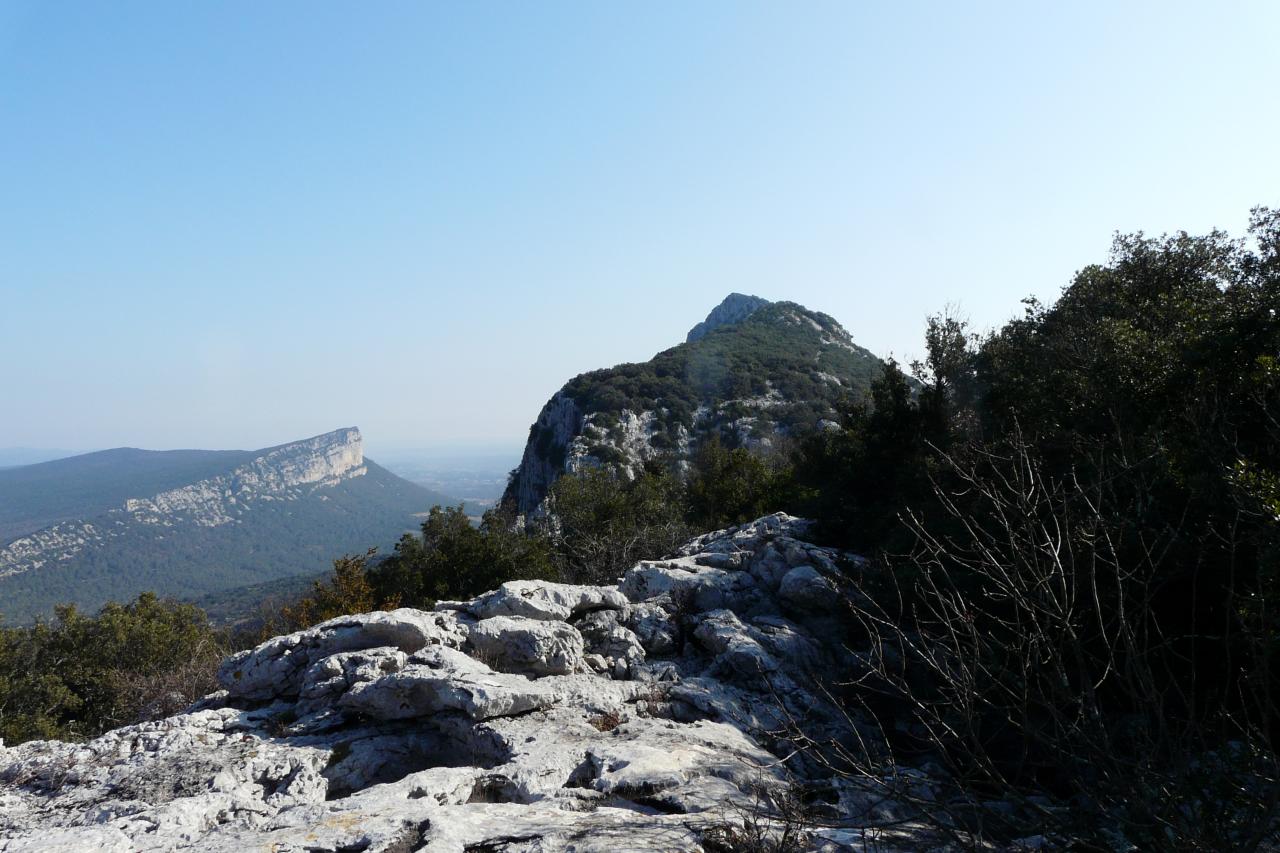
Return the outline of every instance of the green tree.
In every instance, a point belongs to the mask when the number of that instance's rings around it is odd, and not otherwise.
[[[684,519],[684,492],[681,481],[659,463],[648,463],[632,480],[608,468],[591,467],[560,478],[552,488],[548,505],[551,514],[541,525],[553,544],[557,560],[566,578],[577,583],[613,583],[637,560],[663,557],[689,537],[690,529]]]
[[[928,490],[927,440],[922,413],[913,396],[911,383],[896,363],[890,359],[882,375],[872,383],[869,402],[845,404],[839,427],[812,435],[802,443],[796,457],[797,504],[802,514],[818,519],[820,534],[838,543],[870,551],[901,548],[905,541],[899,518],[902,508],[920,499]]]
[[[700,443],[692,459],[687,484],[688,523],[697,530],[717,529],[751,520],[779,508],[780,481],[785,477],[785,472],[775,470],[761,455],[740,447],[731,449],[724,446],[719,435],[714,435]]]
[[[37,737],[81,738],[94,736],[112,727],[176,712],[215,687],[213,675],[226,649],[220,635],[209,625],[204,613],[194,605],[158,599],[153,593],[145,593],[129,604],[108,603],[94,616],[85,616],[72,605],[58,608],[54,621],[0,631],[0,736],[13,743]]]
[[[394,594],[378,597],[369,578],[368,561],[376,554],[377,548],[371,548],[363,555],[346,555],[333,561],[333,575],[326,580],[315,580],[311,594],[281,609],[281,617],[284,631],[296,631],[342,615],[380,610],[390,610],[399,606],[399,596]],[[276,626],[271,626],[272,633],[276,633]]]
[[[1072,793],[1086,806],[1072,831],[1099,838],[1119,826],[1142,849],[1191,849],[1211,838],[1240,850],[1256,845],[1280,812],[1275,736],[1280,729],[1280,625],[1275,617],[1280,531],[1280,212],[1257,209],[1248,242],[1221,235],[1117,236],[1109,262],[1083,268],[1052,307],[1028,300],[1025,314],[980,342],[947,317],[930,319],[917,394],[893,366],[873,387],[871,405],[847,408],[841,429],[811,438],[799,455],[796,476],[800,496],[828,536],[885,558],[876,576],[899,585],[865,628],[888,633],[874,646],[909,650],[913,663],[887,661],[880,675],[908,695],[889,715],[913,714],[918,732],[949,733],[928,745],[977,786]]]
[[[430,607],[437,601],[469,598],[496,587],[505,581],[524,578],[554,578],[556,574],[552,561],[549,543],[543,538],[517,530],[511,520],[494,511],[486,513],[479,526],[474,526],[460,507],[432,507],[418,535],[407,534],[397,544],[394,553],[369,573],[371,586],[377,596],[397,599],[403,606]]]

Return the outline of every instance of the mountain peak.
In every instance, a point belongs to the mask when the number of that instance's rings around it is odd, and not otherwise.
[[[532,426],[521,464],[509,481],[503,502],[526,516],[539,514],[552,484],[564,473],[605,465],[630,477],[649,461],[670,462],[683,472],[701,440],[715,435],[734,446],[762,450],[773,446],[774,437],[799,437],[821,428],[822,421],[836,419],[838,405],[847,396],[865,394],[884,364],[870,352],[858,346],[833,318],[790,301],[770,302],[759,297],[733,293],[689,334],[689,342],[661,351],[649,361],[588,372],[573,378],[547,402]]]
[[[687,335],[686,342],[697,341],[716,328],[739,323],[761,308],[770,304],[770,301],[757,296],[732,292],[709,313],[706,319],[692,328]]]
[[[120,449],[0,472],[0,605],[7,623],[38,617],[71,594],[81,607],[97,607],[110,597],[130,596],[148,588],[164,595],[199,595],[283,577],[356,548],[390,544],[418,522],[413,514],[440,500],[422,488],[398,478],[366,461],[359,429],[348,427],[257,451],[152,451]]]

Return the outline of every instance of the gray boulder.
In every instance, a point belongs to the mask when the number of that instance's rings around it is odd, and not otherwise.
[[[466,640],[466,630],[451,614],[426,612],[405,608],[339,617],[306,630],[274,638],[253,649],[234,654],[221,665],[217,678],[233,698],[263,699],[297,694],[306,671],[313,663],[339,652],[389,646],[411,653],[431,644],[457,648]]]
[[[496,616],[510,616],[551,621],[564,621],[587,612],[604,609],[624,609],[628,603],[627,598],[615,588],[561,584],[541,581],[508,581],[498,588],[462,606],[478,619],[486,619]]]
[[[802,565],[788,571],[781,581],[778,590],[778,598],[791,609],[804,612],[826,613],[836,609],[840,604],[839,592],[835,585],[810,565]]]
[[[499,671],[510,673],[527,673],[535,676],[550,675],[561,675],[585,671],[583,638],[576,628],[563,622],[554,622],[518,617],[494,616],[480,621],[470,629],[469,643],[474,655]]]
[[[806,525],[798,519],[777,515],[694,539],[670,560],[641,563],[628,571],[619,589],[517,581],[467,602],[442,603],[434,613],[407,609],[347,616],[272,640],[227,659],[218,676],[225,689],[170,719],[121,728],[83,744],[32,742],[0,750],[0,851],[283,851],[393,853],[412,851],[700,851],[712,831],[753,812],[764,793],[786,786],[784,763],[802,769],[785,745],[763,735],[799,717],[823,722],[815,737],[852,740],[848,724],[803,677],[838,655],[822,621],[806,615],[834,567],[833,554],[803,541]],[[872,838],[878,849],[925,849],[927,839],[910,836],[908,806],[884,802],[870,819],[894,818],[899,846]],[[841,849],[861,829],[808,828],[803,843],[813,849]],[[840,789],[839,803],[856,802],[860,791]]]
[[[555,696],[550,689],[524,676],[495,672],[486,665],[455,650],[444,648],[430,648],[415,654],[403,668],[373,680],[354,684],[336,703],[341,709],[381,720],[394,720],[422,717],[445,711],[458,711],[475,720],[520,713],[551,706]]]

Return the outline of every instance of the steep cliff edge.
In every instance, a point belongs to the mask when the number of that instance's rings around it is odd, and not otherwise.
[[[128,497],[115,507],[90,516],[67,519],[12,539],[0,547],[0,610],[10,623],[48,612],[54,603],[74,602],[87,608],[149,589],[168,595],[192,596],[293,574],[321,571],[331,558],[374,545],[391,545],[400,533],[416,526],[414,516],[442,498],[394,476],[365,459],[359,429],[347,428],[276,447],[228,456],[223,471],[153,494]]]
[[[833,318],[791,302],[769,302],[758,297],[732,294],[689,332],[688,340],[640,364],[627,364],[583,374],[570,381],[547,402],[532,426],[522,459],[508,486],[503,503],[521,513],[535,513],[557,477],[585,466],[609,465],[630,476],[649,459],[662,459],[677,465],[689,459],[701,439],[716,433],[729,444],[766,449],[780,436],[799,436],[835,417],[835,407],[843,397],[860,398],[883,367],[883,361],[859,346]]]

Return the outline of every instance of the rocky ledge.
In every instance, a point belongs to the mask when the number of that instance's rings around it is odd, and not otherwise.
[[[468,602],[444,602],[431,612],[406,609],[342,617],[263,644],[226,660],[218,676],[224,688],[179,716],[118,729],[88,743],[33,742],[0,751],[0,852],[61,850],[390,851],[704,850],[719,827],[738,823],[805,767],[786,743],[772,736],[788,716],[803,720],[811,734],[850,738],[850,724],[808,680],[841,664],[836,592],[847,556],[804,542],[805,522],[778,514],[694,540],[669,560],[638,563],[613,587],[589,587],[517,580]],[[865,824],[908,815],[852,783],[833,781],[819,805],[832,820],[806,830],[804,849],[862,849],[868,838],[847,820],[857,814]],[[920,849],[919,843],[894,847],[880,838],[873,849]]]

